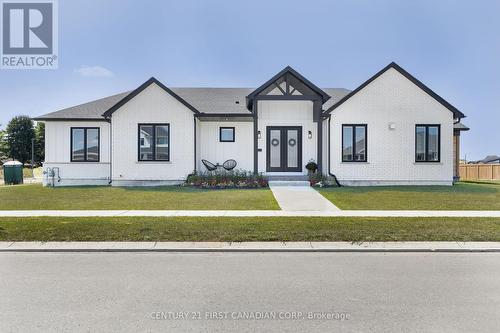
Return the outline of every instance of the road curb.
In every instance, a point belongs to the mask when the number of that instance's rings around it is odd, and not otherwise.
[[[304,253],[308,252],[313,253],[373,253],[500,253],[500,249],[204,249],[195,248],[191,249],[0,249],[0,253],[17,252],[64,253],[133,253],[152,253],[156,252],[177,253],[206,253],[210,252],[229,253],[293,253]]]
[[[339,242],[243,242],[239,243],[209,242],[44,242],[0,242],[0,252],[65,252],[69,253],[84,252],[145,252],[169,252],[174,253],[219,252],[250,253],[260,252],[264,253],[269,252],[279,253],[330,252],[385,253],[401,253],[405,252],[424,253],[463,253],[500,252],[500,242],[381,242],[361,243]]]

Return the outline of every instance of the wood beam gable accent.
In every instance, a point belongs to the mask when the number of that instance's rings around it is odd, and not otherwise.
[[[265,99],[269,100],[276,99],[300,99],[299,96],[306,96],[307,98],[303,97],[302,100],[313,100],[320,99],[324,104],[330,97],[328,94],[308,80],[306,78],[289,66],[285,67],[285,68],[252,92],[246,97],[248,110],[252,110],[254,100],[259,99]],[[277,86],[283,95],[262,95],[268,88]],[[296,91],[300,91],[300,89],[307,90],[308,94],[298,95],[291,95]],[[287,89],[284,89],[279,85],[284,81]],[[292,78],[296,81],[290,85]],[[302,86],[300,88],[296,85]]]

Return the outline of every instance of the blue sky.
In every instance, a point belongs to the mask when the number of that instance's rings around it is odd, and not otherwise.
[[[12,116],[20,114],[35,116],[135,88],[153,75],[169,86],[257,87],[288,64],[321,87],[340,87],[353,89],[390,62],[395,61],[468,116],[463,122],[472,129],[462,136],[462,156],[467,153],[467,159],[477,159],[489,154],[500,154],[500,19],[500,1],[256,1],[219,1],[59,0],[59,70],[0,70],[0,123],[4,126]]]

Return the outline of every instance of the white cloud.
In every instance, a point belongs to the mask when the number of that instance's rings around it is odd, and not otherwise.
[[[74,70],[74,72],[84,77],[110,77],[115,76],[113,72],[103,67],[99,66],[82,66],[79,68]]]

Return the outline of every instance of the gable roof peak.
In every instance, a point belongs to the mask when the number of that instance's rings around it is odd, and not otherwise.
[[[146,81],[137,88],[131,92],[101,115],[105,118],[110,118],[113,113],[152,84],[154,83],[158,85],[162,89],[176,99],[185,106],[196,114],[201,113],[197,109],[183,99],[153,76]]]
[[[393,61],[386,66],[366,81],[328,109],[323,113],[326,115],[330,114],[332,111],[341,105],[384,73],[391,68],[395,69],[402,75],[413,83],[441,104],[452,112],[455,118],[461,119],[466,117],[463,113],[456,108],[437,94],[424,84],[396,63]]]
[[[325,91],[315,85],[310,81],[294,69],[289,65],[288,65],[268,80],[263,84],[257,88],[246,97],[247,101],[247,106],[249,110],[251,110],[254,98],[265,89],[286,74],[289,73],[321,97],[323,103],[325,103],[330,97]]]

